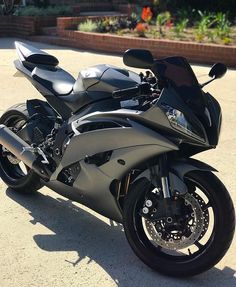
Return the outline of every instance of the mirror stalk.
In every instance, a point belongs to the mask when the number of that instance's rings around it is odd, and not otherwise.
[[[200,84],[200,87],[203,88],[204,87],[215,80],[216,78],[215,76],[214,78],[209,80],[206,82],[202,84]]]

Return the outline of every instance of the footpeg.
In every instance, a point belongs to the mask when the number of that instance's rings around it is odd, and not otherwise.
[[[29,151],[42,156],[43,158],[43,160],[41,162],[44,164],[49,164],[49,162],[45,154],[42,150],[41,148],[37,147],[23,147],[21,154],[22,154],[26,151]]]

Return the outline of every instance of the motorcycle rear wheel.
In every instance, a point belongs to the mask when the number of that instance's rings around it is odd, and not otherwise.
[[[38,190],[43,186],[41,182],[40,178],[33,170],[26,166],[21,162],[16,159],[13,155],[5,156],[6,152],[1,145],[0,148],[0,176],[7,186],[18,192],[26,194],[33,193]],[[14,131],[14,129],[19,129],[24,126],[24,125],[29,118],[28,112],[25,103],[15,105],[10,108],[1,116],[0,120],[0,124],[3,124]]]
[[[166,275],[176,277],[184,277],[193,276],[203,272],[211,268],[221,260],[230,246],[234,234],[235,226],[235,216],[233,204],[228,192],[222,183],[213,173],[204,171],[192,171],[186,175],[186,184],[202,192],[202,199],[196,196],[202,204],[212,215],[213,219],[207,240],[201,237],[197,238],[193,244],[193,248],[194,252],[190,251],[190,246],[187,252],[180,250],[169,250],[157,244],[148,236],[143,223],[144,219],[140,212],[144,205],[146,193],[150,190],[150,183],[146,178],[142,178],[133,183],[125,201],[123,217],[124,219],[124,228],[127,239],[134,252],[146,265],[159,272]],[[205,229],[210,228],[210,225],[206,224]],[[203,235],[208,231],[203,231]],[[204,200],[207,202],[204,205]],[[203,239],[207,242],[202,242]]]

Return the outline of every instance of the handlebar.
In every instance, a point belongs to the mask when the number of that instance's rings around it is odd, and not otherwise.
[[[133,98],[139,96],[150,95],[151,93],[151,87],[149,83],[143,82],[145,83],[138,84],[137,86],[130,88],[125,89],[117,90],[112,93],[113,98],[118,99],[128,99]]]

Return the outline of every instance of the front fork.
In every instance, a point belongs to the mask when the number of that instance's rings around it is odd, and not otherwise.
[[[155,186],[158,186],[158,178],[162,179],[161,180],[161,187],[164,199],[170,198],[172,194],[171,193],[169,182],[169,171],[167,154],[162,154],[158,159],[159,163],[158,165],[159,169],[158,171],[156,166],[152,167],[150,167],[150,170],[151,178]]]

